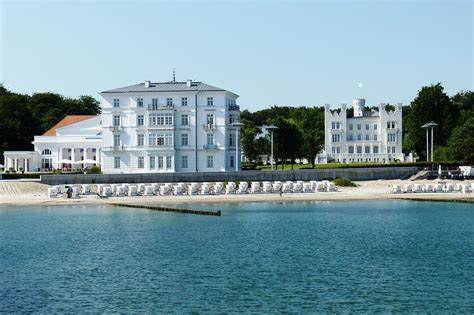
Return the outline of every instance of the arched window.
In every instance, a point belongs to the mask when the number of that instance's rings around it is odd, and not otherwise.
[[[45,149],[42,151],[42,155],[51,155],[51,150],[47,149]]]

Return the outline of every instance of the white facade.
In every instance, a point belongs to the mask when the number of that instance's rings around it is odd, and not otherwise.
[[[137,85],[101,92],[101,99],[103,137],[102,158],[102,170],[106,173],[192,172],[234,171],[240,168],[240,148],[236,147],[238,130],[231,124],[240,120],[240,111],[236,104],[237,94],[199,82],[174,82],[154,83],[147,81]]]
[[[355,99],[353,102],[354,116],[348,118],[347,113],[346,104],[341,105],[340,111],[331,111],[329,104],[325,106],[325,153],[324,160],[344,163],[361,162],[375,162],[386,163],[398,161],[404,161],[404,155],[402,151],[402,105],[398,104],[394,111],[386,111],[384,103],[378,106],[378,110],[372,111],[365,111],[365,99]]]
[[[12,169],[17,172],[22,171],[27,172],[50,171],[54,169],[82,169],[90,167],[94,165],[100,165],[100,150],[102,143],[100,120],[100,116],[89,116],[85,117],[77,116],[68,116],[62,121],[71,121],[72,123],[59,127],[55,127],[46,133],[48,135],[35,136],[33,141],[34,151],[4,151],[5,171]],[[78,121],[78,117],[83,120]]]

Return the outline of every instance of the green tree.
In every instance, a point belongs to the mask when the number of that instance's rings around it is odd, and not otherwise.
[[[442,147],[443,153],[443,157],[448,160],[462,162],[468,164],[474,164],[474,150],[471,148],[474,148],[474,116],[471,116],[464,122],[458,126],[454,129],[451,136],[448,141],[447,147]]]
[[[307,159],[311,164],[314,169],[315,165],[315,159],[317,155],[322,149],[324,145],[324,108],[305,108],[302,114],[298,125],[302,135],[301,156]]]
[[[246,157],[250,161],[254,161],[258,158],[258,153],[255,144],[255,139],[258,133],[259,133],[259,129],[255,125],[253,121],[246,119],[241,120],[244,125],[241,131],[241,147]]]
[[[443,87],[440,83],[427,87],[422,87],[417,96],[412,102],[410,111],[406,120],[406,126],[407,132],[405,140],[405,144],[406,148],[413,150],[421,157],[426,157],[425,136],[425,131],[420,127],[424,124],[431,121],[435,121],[439,126],[435,129],[435,145],[445,145],[452,130],[455,125],[456,118],[459,116],[458,109],[452,104],[451,100],[446,94]]]
[[[273,120],[273,124],[279,128],[274,131],[275,156],[283,161],[283,165],[289,158],[292,165],[292,170],[295,159],[301,157],[301,147],[300,147],[302,138],[301,133],[297,126],[289,120],[279,116]]]

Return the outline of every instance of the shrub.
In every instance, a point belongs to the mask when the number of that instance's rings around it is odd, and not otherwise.
[[[91,174],[101,174],[101,168],[98,166],[92,166],[88,172],[86,173]]]
[[[357,185],[349,179],[342,177],[344,178],[336,178],[333,182],[336,186],[347,187],[356,187]]]

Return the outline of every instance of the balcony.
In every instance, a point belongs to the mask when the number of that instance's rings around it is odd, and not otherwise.
[[[120,125],[118,126],[111,126],[109,127],[111,131],[112,130],[114,132],[116,132],[123,131],[124,127]]]
[[[217,129],[217,125],[215,124],[203,124],[203,128],[206,130],[215,130]]]
[[[210,150],[217,149],[217,145],[215,144],[205,144],[203,147],[203,149],[208,150]]]
[[[240,111],[240,106],[238,105],[229,105],[228,108],[229,111]]]
[[[169,105],[165,104],[157,104],[159,105],[148,104],[148,110],[173,110],[175,106],[174,105],[174,104]]]

